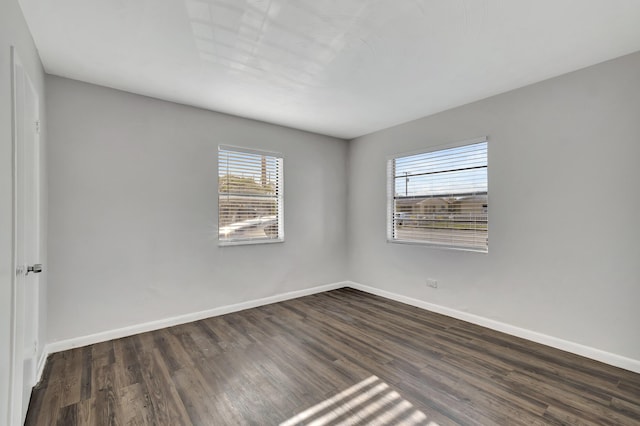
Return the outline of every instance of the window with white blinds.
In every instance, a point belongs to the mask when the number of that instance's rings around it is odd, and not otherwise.
[[[284,241],[283,225],[283,158],[278,154],[228,146],[219,146],[218,155],[218,219],[219,241],[221,245],[243,244]]]
[[[434,246],[488,252],[488,201],[487,156],[488,144],[486,138],[481,138],[449,148],[403,156],[393,157],[388,163],[388,241],[426,244]]]

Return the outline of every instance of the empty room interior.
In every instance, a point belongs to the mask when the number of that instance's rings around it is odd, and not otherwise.
[[[639,425],[640,418],[640,2],[629,0],[379,0],[128,0],[1,0],[0,9],[0,425],[528,425],[532,424]]]

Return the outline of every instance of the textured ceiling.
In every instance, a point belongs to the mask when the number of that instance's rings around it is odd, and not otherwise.
[[[640,50],[640,0],[225,0],[19,0],[47,72],[58,75],[167,100],[348,139]]]

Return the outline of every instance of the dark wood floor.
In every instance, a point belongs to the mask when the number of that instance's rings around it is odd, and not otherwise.
[[[386,424],[431,425],[468,424],[585,424],[640,425],[640,375],[440,315],[350,289],[342,289],[50,355],[42,382],[34,389],[26,425],[116,425],[139,424],[170,425]]]

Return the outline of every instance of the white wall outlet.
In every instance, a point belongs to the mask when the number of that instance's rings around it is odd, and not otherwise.
[[[434,288],[438,288],[438,281],[434,279],[427,279],[426,284],[429,287]]]

